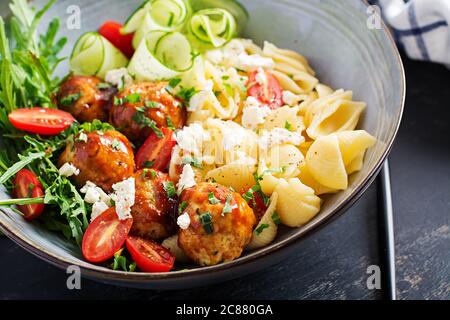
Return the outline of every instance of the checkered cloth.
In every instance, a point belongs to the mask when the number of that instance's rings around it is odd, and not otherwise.
[[[390,25],[398,45],[405,50],[409,57],[416,59],[436,62],[445,64],[450,68],[450,0],[368,0],[373,5],[378,5],[381,9],[384,20]]]

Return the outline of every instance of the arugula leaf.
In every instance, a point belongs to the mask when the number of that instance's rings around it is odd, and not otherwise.
[[[111,266],[112,270],[120,270],[128,272],[134,272],[136,269],[136,263],[134,262],[130,262],[128,258],[123,255],[123,249],[120,249],[119,251],[114,254],[113,262]]]

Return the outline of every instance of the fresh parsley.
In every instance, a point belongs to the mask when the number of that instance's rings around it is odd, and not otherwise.
[[[215,204],[221,203],[220,202],[220,200],[216,198],[214,192],[210,192],[208,195],[208,197],[209,203],[214,205]]]
[[[147,99],[144,103],[145,107],[151,109],[158,109],[160,107],[160,103],[154,101],[148,100]]]
[[[174,125],[170,116],[166,116],[167,128],[173,131],[177,130],[176,129]]]
[[[285,129],[287,129],[289,131],[293,131],[293,127],[291,123],[287,121],[285,123]]]
[[[174,198],[176,195],[176,190],[174,185],[173,182],[169,181],[167,183],[167,181],[163,183],[163,187],[166,192],[167,196],[170,198]]]
[[[270,227],[269,224],[262,224],[258,226],[255,230],[255,234],[258,236],[266,229]]]
[[[142,110],[137,109],[135,114],[132,116],[132,120],[142,128],[147,127],[151,128],[154,131],[158,138],[162,138],[165,136],[162,132],[157,126],[156,122],[154,120],[150,119],[146,116]]]
[[[203,169],[202,163],[201,162],[198,158],[194,157],[189,157],[187,156],[182,158],[182,164],[188,164],[199,169]]]
[[[281,220],[279,214],[278,216],[277,212],[274,212],[271,217],[273,222],[277,225],[280,225],[281,224]]]
[[[209,213],[211,212],[206,212],[202,214],[201,214],[199,218],[204,230],[207,234],[211,234],[214,232],[214,228],[211,214]]]
[[[144,162],[143,167],[150,168],[155,164],[155,160],[149,161],[151,160],[148,160]]]
[[[178,213],[179,215],[183,214],[184,210],[187,208],[188,204],[188,203],[184,201],[180,203],[178,209]]]
[[[75,94],[70,94],[60,99],[60,104],[63,106],[67,107],[69,106],[80,99],[82,96],[82,94],[80,93],[73,93]]]
[[[113,141],[112,139],[111,146],[112,148],[118,151],[120,151],[122,146],[121,142],[115,139]]]
[[[224,206],[222,210],[222,216],[226,214],[232,213],[232,209],[231,202],[233,197],[230,193],[227,198]]]

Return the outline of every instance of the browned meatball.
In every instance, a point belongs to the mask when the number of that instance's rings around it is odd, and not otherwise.
[[[59,108],[70,113],[80,122],[91,122],[96,119],[100,120],[104,122],[108,120],[109,109],[112,102],[112,96],[116,93],[116,89],[111,86],[101,86],[101,80],[95,77],[85,76],[71,76],[62,84],[57,95],[57,103]]]
[[[244,199],[240,195],[221,185],[206,182],[201,183],[194,187],[184,190],[180,199],[180,203],[186,203],[187,207],[183,212],[188,213],[191,221],[190,226],[185,230],[180,230],[178,241],[180,248],[185,252],[188,257],[201,266],[214,265],[219,263],[233,260],[237,258],[241,255],[244,248],[250,241],[252,236],[252,231],[255,224],[255,217],[253,212]],[[211,197],[210,194],[214,194],[214,198]],[[219,201],[211,200],[215,198]]]
[[[174,234],[176,230],[175,218],[177,207],[177,197],[169,197],[163,185],[172,183],[168,175],[159,171],[152,169],[145,169],[135,172],[135,186],[136,190],[135,199],[135,203],[131,210],[133,221],[131,232],[135,235],[155,240],[160,240],[168,237]]]
[[[131,145],[127,138],[119,132],[112,130],[102,133],[97,131],[86,133],[87,139],[83,139],[80,134],[74,138],[74,142],[69,142],[59,159],[60,166],[67,162],[72,164],[80,170],[80,173],[73,177],[76,183],[80,188],[89,180],[106,191],[111,191],[113,184],[124,180],[132,176],[134,172],[134,157]]]
[[[183,108],[181,103],[169,93],[165,88],[168,83],[164,82],[155,83],[143,82],[144,83],[134,84],[126,88],[117,94],[115,102],[111,108],[110,115],[110,123],[126,135],[131,141],[142,142],[149,136],[152,131],[151,127],[146,122],[149,120],[153,121],[157,127],[169,127],[172,125],[176,128],[181,128],[184,124],[187,116],[185,108]]]

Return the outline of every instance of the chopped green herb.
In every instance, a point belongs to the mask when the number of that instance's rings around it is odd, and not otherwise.
[[[261,189],[260,185],[255,185],[249,189],[246,193],[244,193],[242,197],[248,202],[253,200],[254,202],[254,193],[261,191]]]
[[[175,88],[182,80],[179,78],[174,78],[170,80],[169,83],[170,84],[168,84],[171,89]]]
[[[115,139],[113,141],[112,139],[111,146],[112,148],[118,151],[122,150],[121,149],[121,145],[122,146],[121,142]]]
[[[114,102],[113,102],[115,106],[117,106],[123,104],[123,99],[119,98],[116,96],[114,96]]]
[[[171,27],[173,23],[174,19],[174,17],[175,17],[173,13],[170,13],[170,15],[168,23],[168,27]]]
[[[175,131],[176,129],[173,123],[171,118],[169,117],[171,116],[166,116],[166,120],[168,129],[171,129],[169,130]]]
[[[148,160],[144,162],[143,167],[150,168],[154,165],[155,161],[155,160],[152,161]]]
[[[103,82],[101,82],[97,84],[96,87],[99,90],[106,90],[111,88],[113,86],[109,83]]]
[[[277,225],[281,224],[280,216],[276,213],[278,212],[274,212],[271,217],[274,223]]]
[[[214,192],[210,192],[208,195],[208,199],[211,205],[212,203],[213,205],[216,204],[220,203],[220,200],[215,197]]]
[[[82,132],[81,131],[77,138],[77,141],[84,142],[86,143],[88,141],[88,137],[86,133]]]
[[[113,262],[111,266],[113,270],[121,270],[125,271],[134,272],[136,269],[136,263],[131,263],[126,257],[122,255],[123,249],[120,250],[114,254],[114,258]]]
[[[227,198],[224,206],[222,211],[222,215],[231,213],[232,212],[232,208],[231,203],[233,197],[230,193]]]
[[[211,214],[208,212],[206,212],[200,215],[200,222],[202,223],[203,227],[203,228],[207,234],[212,234],[214,231],[213,223]]]
[[[166,192],[168,197],[170,198],[174,198],[176,195],[176,190],[174,185],[173,182],[169,181],[163,183],[163,187]]]
[[[178,212],[180,216],[181,215],[187,207],[188,205],[188,203],[184,201],[181,203],[180,204],[178,208]]]
[[[185,164],[189,164],[194,167],[201,169],[203,169],[203,167],[201,163],[198,158],[192,157],[185,157],[182,159],[182,163]]]
[[[64,97],[60,100],[61,105],[66,106],[66,107],[71,105],[73,103],[80,99],[82,95],[81,93],[73,93],[75,94],[71,94]]]
[[[150,173],[152,178],[154,178],[158,175],[157,174],[155,170],[144,168],[142,174],[142,178],[146,178],[148,174],[149,173]]]
[[[232,97],[233,95],[234,97],[234,91],[231,85],[227,83],[225,83],[223,84],[228,95]]]
[[[293,131],[293,127],[291,123],[287,121],[285,123],[285,129],[290,130],[288,131]]]
[[[255,233],[258,237],[263,231],[264,230],[270,227],[268,224],[262,224],[258,226],[259,227],[255,229]]]
[[[124,100],[125,103],[137,103],[141,102],[141,98],[139,94],[140,93],[134,93],[125,97]]]
[[[185,105],[189,103],[191,98],[197,93],[198,93],[198,89],[197,91],[194,87],[190,88],[181,88],[181,90],[176,94],[176,98],[177,97],[184,101]]]
[[[229,80],[230,77],[226,75],[224,76],[222,76],[222,80],[226,81]]]
[[[144,104],[146,108],[157,109],[160,107],[160,104],[157,102],[149,100],[146,100],[144,103]]]
[[[144,112],[140,111],[142,110],[137,109],[137,112],[132,116],[132,120],[142,128],[147,127],[151,128],[159,138],[163,138],[165,136],[164,135],[161,130],[157,127],[156,122],[152,120],[145,116]]]

